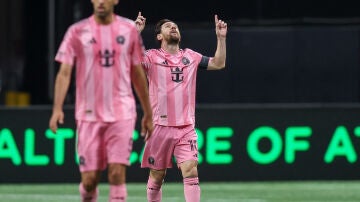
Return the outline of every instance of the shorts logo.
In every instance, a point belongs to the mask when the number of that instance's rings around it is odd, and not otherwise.
[[[81,165],[85,165],[85,158],[82,156],[80,156],[79,159],[79,164]]]
[[[148,159],[148,163],[152,165],[154,165],[155,161],[156,160],[152,157],[149,157]]]

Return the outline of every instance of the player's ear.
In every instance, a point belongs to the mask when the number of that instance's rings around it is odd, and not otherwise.
[[[114,5],[117,5],[119,2],[119,0],[114,0]]]
[[[157,38],[158,41],[162,40],[162,35],[161,34],[157,34],[156,38]]]

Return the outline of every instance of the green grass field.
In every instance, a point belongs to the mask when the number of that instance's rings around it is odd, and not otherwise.
[[[202,197],[201,202],[360,202],[360,181],[309,181],[301,182],[297,181],[295,182],[216,182],[211,183],[207,182],[201,183]],[[41,185],[37,184],[0,184],[0,202],[79,202],[78,188],[78,184],[45,184]],[[165,183],[163,187],[163,202],[184,202],[182,183]],[[128,183],[128,202],[146,202],[145,183]],[[108,188],[107,184],[101,184],[99,188],[100,192],[99,202],[107,202]]]

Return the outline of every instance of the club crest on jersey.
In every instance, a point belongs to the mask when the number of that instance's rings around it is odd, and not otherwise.
[[[117,36],[116,40],[118,44],[124,44],[125,40],[125,37],[123,36]]]
[[[184,57],[182,58],[182,62],[184,65],[188,65],[190,62],[190,60],[186,57]]]
[[[174,67],[176,68],[171,68],[172,80],[173,81],[179,83],[183,81],[183,70],[178,67]]]
[[[115,51],[110,51],[106,49],[106,50],[102,52],[103,51],[99,51],[100,59],[100,65],[104,67],[110,67],[114,65],[114,59]]]

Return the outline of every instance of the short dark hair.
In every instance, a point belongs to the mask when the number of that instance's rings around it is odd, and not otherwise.
[[[155,40],[159,42],[157,39],[157,35],[160,34],[161,30],[161,26],[165,23],[169,22],[173,22],[172,20],[166,19],[162,19],[160,20],[156,23],[154,32],[155,36]]]

